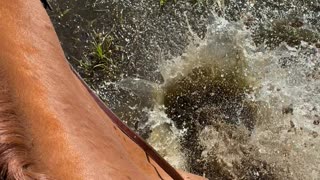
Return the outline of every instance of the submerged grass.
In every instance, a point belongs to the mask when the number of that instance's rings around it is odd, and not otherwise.
[[[110,34],[106,33],[98,33],[94,30],[90,35],[92,41],[89,54],[85,54],[83,59],[79,61],[79,67],[85,80],[91,85],[96,83],[96,81],[117,81],[120,77],[120,73],[119,64],[121,60],[117,59],[116,55],[122,52],[122,47],[115,44],[113,38]]]

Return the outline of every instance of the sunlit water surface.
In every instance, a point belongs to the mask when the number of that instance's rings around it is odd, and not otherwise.
[[[69,60],[82,72],[78,63],[79,59],[90,57],[90,35],[93,31],[110,33],[115,39],[115,44],[122,46],[123,50],[115,54],[115,58],[122,62],[109,69],[123,72],[113,79],[91,79],[91,85],[104,100],[130,127],[138,132],[167,160],[176,168],[183,169],[213,179],[320,179],[320,73],[319,24],[318,20],[320,7],[319,2],[301,4],[300,9],[291,2],[256,1],[239,2],[227,1],[203,1],[202,5],[183,2],[168,2],[167,6],[160,8],[157,1],[96,1],[64,2],[57,0],[52,3],[56,10],[51,15]]]

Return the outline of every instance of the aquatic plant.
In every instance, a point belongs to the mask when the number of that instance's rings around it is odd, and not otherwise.
[[[113,38],[110,34],[106,33],[98,33],[94,30],[90,35],[92,40],[90,50],[91,48],[91,52],[85,55],[83,59],[79,61],[79,67],[85,80],[91,84],[97,81],[105,80],[112,81],[119,79],[120,72],[117,65],[119,62],[119,60],[115,58],[113,53],[116,52],[118,53],[122,51],[122,47],[114,44]]]

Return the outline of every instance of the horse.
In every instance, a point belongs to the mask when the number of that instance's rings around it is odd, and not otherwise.
[[[36,180],[59,179],[67,180],[76,179],[92,180],[107,179],[135,179],[139,180],[162,179],[189,179],[200,180],[205,178],[174,169],[137,135],[131,131],[111,113],[71,69],[66,59],[53,26],[47,14],[39,0],[1,0],[0,11],[0,141],[0,179]]]

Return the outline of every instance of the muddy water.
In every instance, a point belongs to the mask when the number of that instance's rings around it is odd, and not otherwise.
[[[254,46],[251,34],[242,23],[230,22],[223,18],[215,17],[208,29],[205,39],[194,40],[186,49],[186,53],[162,64],[160,68],[165,81],[162,85],[162,92],[157,102],[162,109],[156,111],[163,111],[170,120],[172,125],[180,132],[180,153],[185,155],[182,161],[186,169],[194,173],[203,175],[211,179],[317,179],[319,175],[319,128],[318,124],[319,112],[319,79],[317,78],[319,71],[319,50],[313,45],[305,43],[298,48],[294,48],[282,42],[277,49],[267,49]],[[294,61],[283,64],[287,57]],[[159,125],[171,123],[160,121]],[[160,146],[153,138],[152,143]],[[166,146],[166,152],[172,146]],[[157,120],[152,119],[152,123]]]
[[[319,30],[320,2],[312,1],[188,1],[167,2],[164,6],[160,6],[158,1],[56,1],[52,3],[56,11],[50,13],[56,27],[67,56],[104,100],[129,126],[137,131],[163,155],[173,166],[213,179],[320,179],[320,135],[320,69]],[[114,38],[113,45],[122,47],[121,51],[115,51],[111,56],[119,62],[109,69],[117,77],[113,78],[101,75],[102,70],[91,76],[87,76],[78,61],[85,58],[90,62],[92,47],[92,32],[108,33]]]

